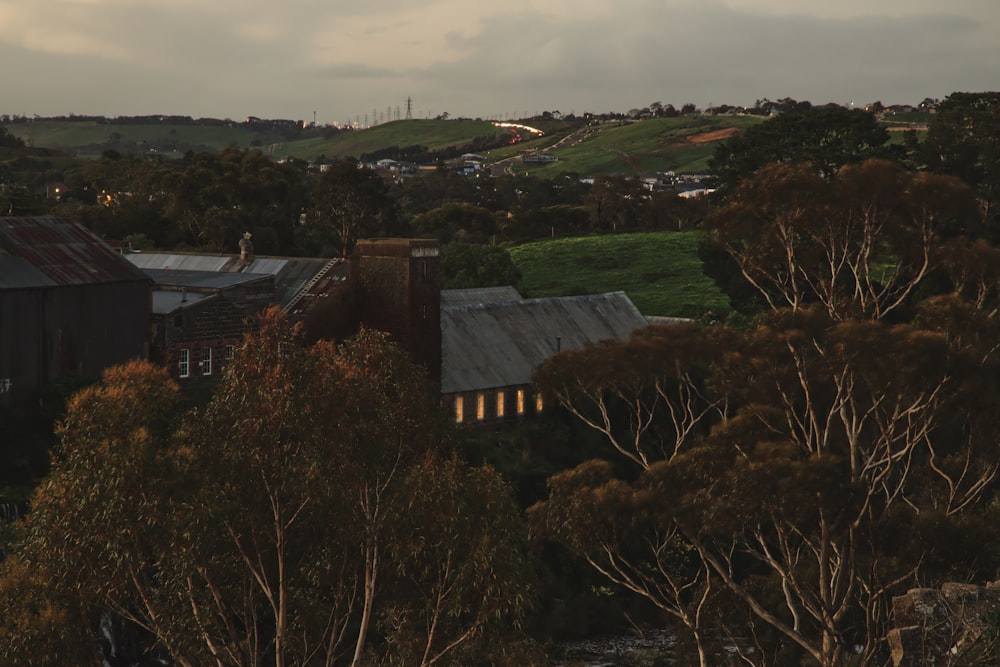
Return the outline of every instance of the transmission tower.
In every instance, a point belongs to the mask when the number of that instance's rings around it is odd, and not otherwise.
[[[408,96],[406,104],[406,112],[405,117],[407,121],[412,119],[412,98]]]

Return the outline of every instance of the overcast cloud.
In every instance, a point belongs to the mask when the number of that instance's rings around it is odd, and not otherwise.
[[[343,123],[404,108],[412,97],[414,116],[514,117],[549,110],[581,112],[625,111],[657,101],[676,105],[753,104],[756,99],[788,97],[820,103],[917,103],[926,97],[942,98],[955,91],[1000,91],[1000,0],[712,0],[701,2],[686,0],[508,0],[500,4],[469,0],[99,0],[0,0],[0,113],[49,116],[69,114],[132,115],[160,113],[240,119],[247,116],[312,120]]]

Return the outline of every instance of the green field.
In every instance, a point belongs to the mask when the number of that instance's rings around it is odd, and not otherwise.
[[[558,156],[559,161],[540,167],[533,167],[530,172],[547,177],[562,173],[597,174],[619,173],[638,174],[665,171],[688,172],[706,170],[708,160],[723,137],[712,140],[712,133],[740,130],[763,121],[760,117],[740,116],[692,116],[686,117],[651,119],[635,122],[605,124],[583,141],[549,151],[550,155]]]
[[[283,139],[278,133],[257,131],[240,123],[224,125],[166,124],[139,124],[89,121],[41,119],[25,123],[13,123],[7,126],[10,133],[24,140],[28,146],[50,148],[85,157],[97,157],[107,148],[117,148],[123,152],[160,152],[170,156],[178,156],[189,150],[220,150],[229,146],[244,148],[259,146],[264,150],[270,145]]]
[[[522,273],[521,293],[527,297],[564,296],[624,291],[643,314],[648,316],[699,317],[707,312],[722,313],[730,310],[728,299],[704,273],[697,252],[700,232],[661,232],[581,237],[534,242],[509,248],[512,259]]]
[[[424,146],[432,150],[465,145],[479,137],[493,138],[505,133],[490,122],[469,120],[400,120],[357,131],[343,132],[327,140],[319,136],[279,144],[274,155],[289,156],[310,160],[323,156],[332,157],[356,157],[381,149],[394,146],[402,148],[413,146]]]

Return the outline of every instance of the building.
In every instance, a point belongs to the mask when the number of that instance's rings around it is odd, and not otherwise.
[[[439,241],[426,239],[382,239],[378,240],[362,240],[357,243],[351,258],[351,286],[356,292],[359,305],[359,322],[368,327],[388,332],[399,346],[410,354],[412,358],[427,369],[431,378],[437,380],[440,376],[442,348],[441,337],[441,274]]]
[[[441,328],[442,350],[441,391],[443,400],[450,405],[457,423],[491,423],[524,417],[545,410],[541,398],[532,393],[532,374],[541,363],[558,352],[578,349],[601,340],[627,338],[637,329],[647,325],[647,321],[623,292],[583,296],[525,299],[512,287],[443,291],[441,298]]]
[[[150,336],[150,359],[165,366],[176,379],[204,378],[219,374],[233,357],[234,350],[241,342],[246,332],[255,325],[259,313],[275,300],[274,276],[268,274],[213,272],[182,270],[147,269],[143,271],[155,284],[152,299]]]
[[[256,315],[266,306],[275,304],[314,331],[313,337],[341,337],[363,325],[385,331],[436,379],[440,371],[440,272],[439,243],[435,240],[406,239],[360,240],[350,260],[270,257],[247,255],[213,255],[190,253],[133,253],[125,256],[156,283],[152,316],[153,344],[152,357],[164,363],[178,379],[192,380],[217,374],[243,335],[256,324]]]
[[[147,339],[152,285],[150,278],[83,226],[66,218],[36,217],[0,217],[0,404],[24,403],[36,398],[42,387],[61,375],[99,376],[106,367],[148,355]]]

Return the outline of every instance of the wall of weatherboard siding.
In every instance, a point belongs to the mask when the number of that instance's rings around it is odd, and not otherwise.
[[[6,403],[22,403],[34,399],[41,388],[60,375],[75,374],[98,378],[105,368],[148,355],[148,322],[150,303],[150,287],[147,280],[125,282],[17,289],[0,291],[0,379],[9,378],[12,386],[0,399]]]

